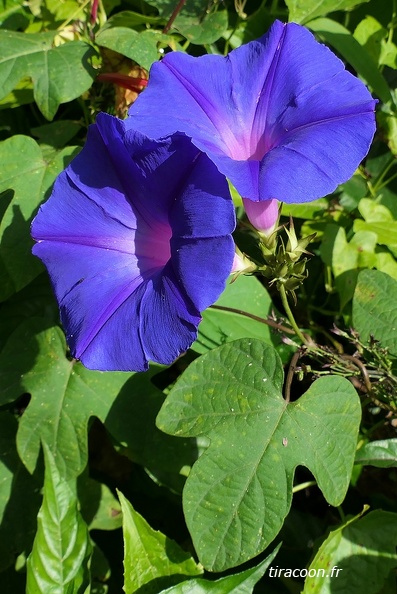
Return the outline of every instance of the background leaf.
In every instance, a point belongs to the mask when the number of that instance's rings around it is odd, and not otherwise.
[[[360,402],[351,383],[341,377],[329,376],[315,381],[304,395],[296,402],[286,403],[281,394],[283,371],[278,355],[272,347],[253,339],[241,339],[216,349],[192,363],[169,393],[156,422],[162,430],[175,435],[188,436],[207,435],[212,443],[192,468],[184,489],[184,508],[187,524],[200,560],[207,569],[215,572],[237,565],[262,551],[276,536],[290,508],[294,473],[299,464],[311,469],[329,504],[339,506],[347,490],[353,464],[360,414]]]
[[[83,474],[78,477],[77,488],[79,502],[81,514],[88,526],[89,530],[114,530],[121,527],[122,523],[122,518],[121,507],[118,500],[110,489],[104,484],[91,478],[86,470]]]
[[[100,31],[96,37],[97,44],[117,52],[133,60],[148,71],[153,63],[160,57],[158,50],[158,44],[162,37],[161,33],[156,31],[150,30],[139,32],[126,27],[106,27],[104,30]]]
[[[389,575],[395,569],[397,562],[396,548],[397,540],[397,514],[383,511],[374,511],[361,518],[357,516],[330,533],[319,549],[309,568],[317,570],[315,577],[306,577],[303,594],[357,594],[379,594]],[[337,576],[331,572],[336,565],[339,570]],[[323,577],[318,570],[328,568]]]
[[[34,98],[41,112],[48,120],[52,120],[60,104],[75,99],[90,87],[96,73],[90,64],[91,60],[96,53],[93,47],[82,41],[71,41],[57,47],[52,47],[55,31],[28,35],[23,33],[0,30],[0,46],[2,50],[0,61],[0,98],[5,97],[19,82],[23,78],[27,76],[32,77],[34,88]]]
[[[397,467],[397,438],[389,438],[391,439],[379,440],[367,443],[358,449],[355,459],[355,463],[365,465],[370,465],[383,468]]]
[[[137,591],[141,594],[157,594],[164,588],[179,582],[190,576],[200,575],[203,571],[190,555],[184,551],[173,541],[160,532],[153,530],[141,515],[136,512],[126,498],[118,492],[123,514],[124,562],[124,573],[125,577],[124,590],[126,594],[132,594]]]
[[[274,345],[281,346],[281,351],[287,350],[276,333],[270,327],[263,323],[237,313],[219,310],[209,307],[202,314],[203,319],[199,326],[198,338],[192,346],[193,350],[202,354],[227,342],[241,338],[257,338]],[[270,296],[263,284],[253,276],[245,276],[241,275],[233,282],[229,282],[215,305],[237,309],[262,318],[272,314],[274,307]]]
[[[164,369],[160,366],[152,364],[149,371],[144,374],[137,373],[124,385],[105,418],[105,426],[115,440],[125,448],[124,452],[132,461],[145,467],[157,481],[180,493],[186,476],[198,455],[198,447],[195,438],[182,439],[167,435],[160,431],[155,424],[156,417],[164,401],[165,395],[151,381],[153,376]]]
[[[307,23],[307,26],[321,39],[338,51],[343,57],[357,72],[366,82],[372,89],[377,96],[385,103],[392,101],[392,98],[389,87],[385,79],[368,53],[345,27],[336,21],[326,18],[318,18]]]
[[[17,454],[15,441],[18,424],[16,419],[11,412],[2,410],[0,414],[0,572],[10,566],[21,553],[29,554],[36,530],[37,515],[41,502],[42,473],[41,469],[32,476],[26,470]],[[3,588],[3,576],[1,582]]]
[[[345,306],[353,297],[358,274],[360,268],[369,267],[374,267],[377,263],[377,258],[375,251],[377,240],[377,235],[373,232],[365,230],[357,231],[348,242],[346,237],[346,233],[344,228],[335,224],[327,224],[325,228],[320,250],[321,257],[326,265],[330,266],[335,277],[335,286],[338,291],[340,298],[340,307],[342,311]]]
[[[211,10],[211,4],[204,3],[200,0],[187,0],[182,9],[176,18],[172,26],[192,43],[197,44],[210,44],[215,42],[226,32],[228,25],[228,14],[226,10],[220,8],[216,10]],[[158,9],[161,16],[168,20],[176,6],[174,0],[148,0],[148,4],[152,5]],[[216,6],[213,3],[212,7]]]
[[[195,578],[182,583],[163,591],[161,594],[251,594],[253,589],[265,572],[277,554],[281,545],[278,545],[275,550],[258,565],[237,574],[234,574],[214,581],[210,581],[199,578]]]
[[[61,594],[83,594],[89,584],[88,561],[91,551],[91,546],[87,527],[78,510],[77,502],[74,485],[64,480],[58,472],[54,459],[47,445],[43,444],[46,470],[45,476],[43,502],[38,515],[38,527],[32,551],[27,562],[27,594],[47,594],[52,591]]]
[[[34,242],[30,236],[30,224],[33,216],[49,190],[56,177],[62,170],[76,151],[76,147],[68,147],[57,153],[50,160],[45,159],[40,148],[34,140],[26,136],[16,135],[0,144],[0,194],[0,219],[3,214],[0,226],[0,301],[4,300],[30,283],[43,269],[41,262],[30,253]]]
[[[381,346],[389,349],[389,352],[392,357],[397,357],[397,282],[388,275],[382,272],[374,270],[362,270],[359,275],[353,301],[353,322],[355,329],[359,332],[361,341],[365,342],[372,336],[381,342]]]
[[[114,400],[122,387],[132,374],[117,372],[107,373],[88,370],[76,361],[67,359],[65,355],[66,347],[64,335],[58,327],[46,329],[45,322],[37,317],[23,322],[11,336],[0,356],[0,374],[1,404],[11,402],[27,391],[33,396],[20,422],[17,439],[18,452],[29,471],[33,473],[40,448],[40,439],[49,445],[55,458],[58,469],[63,476],[72,477],[81,473],[87,462],[87,423],[92,415],[104,420]]]
[[[298,23],[302,24],[315,18],[320,16],[324,16],[329,13],[340,10],[349,10],[360,4],[370,1],[368,0],[285,0],[289,11],[289,20]]]

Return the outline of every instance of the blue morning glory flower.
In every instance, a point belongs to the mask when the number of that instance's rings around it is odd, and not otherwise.
[[[234,254],[234,244],[231,235],[235,225],[234,210],[226,181],[206,155],[202,153],[183,134],[156,141],[150,140],[141,134],[125,130],[124,121],[101,113],[90,128],[86,145],[56,181],[51,197],[41,208],[32,225],[32,236],[38,242],[32,250],[47,266],[60,308],[61,318],[72,354],[89,368],[103,370],[146,370],[150,360],[168,365],[190,346],[196,337],[201,312],[217,300],[231,271]]]
[[[374,100],[362,82],[346,70],[342,62],[325,46],[317,42],[312,34],[303,27],[293,23],[286,24],[276,21],[267,34],[232,51],[227,57],[208,55],[196,58],[179,52],[170,53],[152,67],[147,88],[130,109],[126,127],[138,129],[154,139],[178,131],[189,136],[197,147],[208,155],[222,173],[229,178],[242,197],[255,201],[275,199],[291,203],[310,201],[332,192],[338,185],[350,178],[368,151],[375,131]]]

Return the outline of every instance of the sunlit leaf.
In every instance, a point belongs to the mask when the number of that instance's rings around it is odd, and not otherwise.
[[[360,4],[370,1],[368,0],[286,0],[287,7],[289,8],[289,20],[295,22],[302,24],[312,19],[322,16],[324,16],[329,13],[341,10],[349,10]]]
[[[396,68],[397,52],[397,47],[391,40],[388,34],[388,30],[381,25],[374,17],[368,15],[359,23],[354,32],[354,36],[359,42],[368,52],[373,60],[379,65],[386,65],[392,68]]]
[[[61,594],[83,594],[89,583],[88,562],[91,552],[91,545],[87,526],[81,517],[75,492],[75,485],[66,481],[59,473],[49,447],[44,443],[45,464],[46,468],[42,505],[37,518],[38,527],[32,551],[27,562],[27,594],[47,594],[52,591]]]
[[[90,87],[95,76],[95,72],[89,62],[95,54],[94,48],[82,41],[71,41],[58,47],[53,47],[53,39],[56,32],[49,32],[34,34],[27,34],[0,30],[0,45],[2,52],[0,60],[0,99],[9,94],[23,77],[28,76],[32,78],[34,86],[34,98],[41,112],[48,120],[52,120],[60,104],[70,101],[78,97]]]
[[[153,530],[142,516],[135,511],[127,499],[119,492],[119,497],[123,514],[124,562],[124,590],[126,594],[132,594],[137,591],[141,594],[158,594],[162,589],[184,580],[189,576],[196,576],[204,573],[202,569],[187,552],[183,551],[176,542],[168,538],[160,532]]]
[[[26,136],[16,135],[0,144],[0,194],[0,213],[2,200],[6,205],[5,212],[0,224],[0,301],[4,300],[30,283],[43,269],[41,262],[30,253],[34,242],[30,236],[30,225],[33,215],[51,187],[55,178],[63,169],[76,151],[76,147],[67,147],[58,153],[49,161],[45,159],[40,148],[34,140]]]
[[[357,230],[348,243],[346,233],[344,228],[335,224],[327,224],[320,248],[320,253],[324,263],[331,267],[335,278],[335,285],[338,291],[340,298],[340,305],[341,309],[352,299],[356,285],[359,269],[367,267],[372,267],[376,265],[377,259],[375,252],[377,241],[377,236],[374,232],[364,229]]]

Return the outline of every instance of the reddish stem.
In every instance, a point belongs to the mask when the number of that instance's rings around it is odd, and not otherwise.
[[[186,1],[187,0],[179,0],[179,1],[177,5],[171,15],[169,19],[162,32],[165,34],[169,31],[171,27],[177,16],[183,7]]]
[[[90,20],[90,22],[92,26],[95,24],[97,17],[97,15],[99,0],[93,0],[91,11]]]
[[[115,84],[119,86],[139,93],[144,89],[139,87],[146,87],[148,82],[146,79],[131,76],[119,73],[102,73],[98,75],[97,80],[103,82],[107,82]]]

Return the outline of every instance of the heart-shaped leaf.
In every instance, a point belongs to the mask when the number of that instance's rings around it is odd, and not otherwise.
[[[295,402],[287,403],[282,397],[283,368],[275,349],[255,339],[241,339],[218,348],[196,360],[179,379],[167,398],[157,418],[159,428],[174,435],[185,436],[207,435],[212,443],[194,465],[185,485],[183,500],[187,524],[201,562],[209,570],[220,571],[239,564],[261,552],[277,535],[290,508],[295,467],[302,465],[311,470],[328,502],[336,506],[342,502],[348,487],[353,464],[361,412],[359,399],[351,383],[339,376],[325,376],[315,381],[306,393]]]

